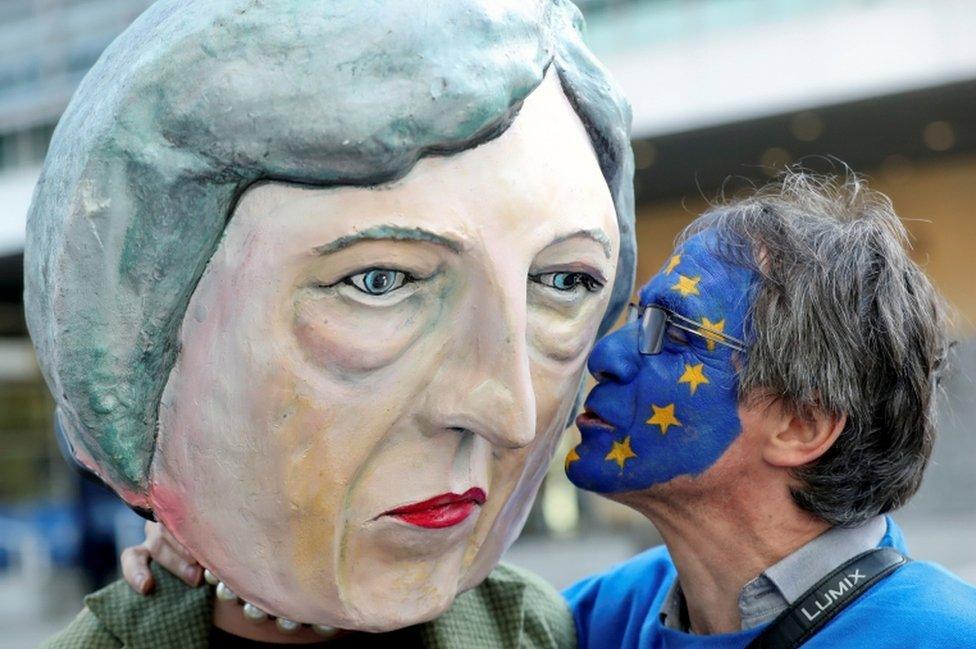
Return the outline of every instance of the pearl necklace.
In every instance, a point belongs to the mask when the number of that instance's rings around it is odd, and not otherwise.
[[[204,569],[204,578],[207,583],[216,587],[216,595],[220,600],[243,604],[242,611],[245,618],[255,624],[260,623],[272,617],[266,612],[255,605],[239,597],[209,569]],[[289,634],[295,633],[304,626],[309,626],[319,635],[330,639],[340,631],[332,626],[317,624],[307,625],[282,617],[275,617],[275,623],[279,631]]]

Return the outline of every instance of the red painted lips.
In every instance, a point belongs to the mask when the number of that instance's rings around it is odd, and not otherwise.
[[[481,488],[471,488],[461,495],[450,493],[440,495],[424,501],[407,505],[385,512],[382,516],[394,516],[407,523],[420,527],[432,529],[446,528],[459,524],[468,518],[477,506],[483,505],[486,500],[486,493]]]

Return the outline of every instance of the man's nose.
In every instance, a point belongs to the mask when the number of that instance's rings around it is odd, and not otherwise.
[[[613,333],[601,339],[594,347],[588,359],[588,370],[599,383],[612,382],[627,384],[635,379],[640,369],[640,355],[638,345],[639,323],[630,323]]]
[[[536,423],[536,407],[526,340],[526,297],[525,281],[523,277],[521,282],[514,281],[507,287],[498,282],[476,288],[461,309],[454,335],[445,350],[444,360],[428,390],[429,399],[425,412],[434,419],[426,423],[438,429],[464,430],[480,435],[496,446],[519,449],[534,440]]]

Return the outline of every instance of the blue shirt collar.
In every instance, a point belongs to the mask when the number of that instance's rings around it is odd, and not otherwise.
[[[887,516],[879,515],[855,527],[835,527],[815,538],[766,570],[743,587],[738,602],[743,630],[753,629],[771,621],[823,577],[840,564],[861,553],[882,545],[891,545],[905,552],[903,540],[897,528]],[[677,577],[673,582],[660,610],[660,622],[667,628],[689,633],[688,611]]]

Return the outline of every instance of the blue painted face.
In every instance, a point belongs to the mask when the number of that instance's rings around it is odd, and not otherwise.
[[[599,382],[586,399],[586,412],[576,420],[583,440],[566,458],[566,472],[571,481],[580,488],[601,493],[612,493],[645,489],[683,475],[698,475],[713,465],[742,430],[737,411],[737,377],[732,358],[739,353],[718,341],[718,333],[704,337],[667,324],[660,354],[643,356],[639,350],[639,323],[631,323],[598,342],[589,359],[589,370]],[[722,261],[714,253],[717,237],[708,229],[685,242],[640,292],[640,308],[656,304],[698,323],[697,331],[705,328],[746,341],[744,328],[756,275],[754,271]]]

